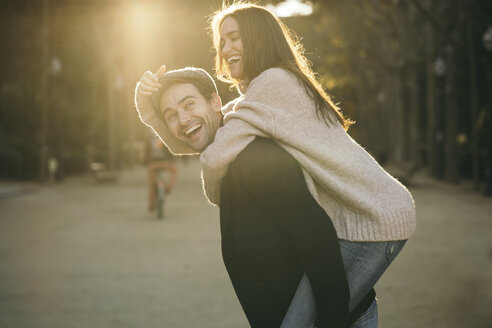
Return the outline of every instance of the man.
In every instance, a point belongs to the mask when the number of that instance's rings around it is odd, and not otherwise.
[[[222,183],[220,215],[223,259],[240,302],[252,327],[310,327],[310,323],[297,322],[305,316],[302,310],[286,317],[286,313],[292,314],[289,307],[301,279],[309,278],[317,305],[317,327],[347,327],[366,311],[374,299],[374,291],[370,293],[349,316],[348,311],[349,291],[337,237],[330,219],[309,193],[301,170],[297,162],[271,139],[256,138],[239,155],[231,165]],[[221,124],[221,102],[213,80],[203,69],[189,68],[164,73],[165,68],[161,68],[155,75],[147,71],[136,89],[136,103],[141,119],[159,135],[171,151],[176,154],[198,154],[211,144]]]

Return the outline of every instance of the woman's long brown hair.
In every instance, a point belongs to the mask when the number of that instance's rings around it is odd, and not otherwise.
[[[214,45],[216,51],[215,64],[217,78],[222,81],[233,84],[238,90],[240,81],[232,78],[226,62],[221,53],[220,40],[220,30],[222,23],[226,17],[232,17],[237,21],[243,46],[244,75],[251,81],[261,73],[270,68],[276,67],[285,69],[295,74],[302,81],[306,91],[314,100],[318,117],[322,117],[326,123],[330,122],[334,123],[333,116],[337,119],[346,131],[354,122],[344,117],[340,109],[326,92],[317,80],[309,62],[304,55],[304,49],[295,34],[291,31],[273,14],[265,8],[255,4],[244,2],[236,2],[229,5],[225,5],[223,9],[213,14],[211,21],[211,29]]]

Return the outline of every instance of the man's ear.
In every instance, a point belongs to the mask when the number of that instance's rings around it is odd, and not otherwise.
[[[221,99],[216,92],[211,95],[210,102],[212,104],[213,108],[216,112],[220,112],[222,107],[222,104]]]

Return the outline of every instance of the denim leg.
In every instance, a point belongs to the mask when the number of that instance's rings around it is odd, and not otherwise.
[[[304,274],[300,282],[292,301],[280,327],[283,328],[309,328],[314,327],[316,316],[316,307],[315,300],[309,280],[306,274]]]
[[[350,291],[350,299],[349,310],[352,311],[355,307],[374,286],[389,265],[399,253],[405,244],[406,240],[400,241],[378,242],[352,242],[344,240],[339,240],[342,258],[347,275],[347,279]],[[316,315],[316,305],[309,280],[305,274],[300,283],[292,302],[282,323],[281,328],[291,328],[289,327],[308,328],[313,327]],[[357,321],[352,327],[355,328],[369,328],[377,327],[377,302],[374,302],[370,307]]]
[[[378,324],[378,312],[377,301],[375,298],[374,300],[366,312],[363,313],[351,327],[352,328],[376,328]]]
[[[352,242],[344,240],[340,240],[339,242],[350,291],[350,299],[349,310],[352,311],[357,305],[367,294],[371,290],[390,264],[399,253],[405,244],[407,240],[399,241],[377,242]]]

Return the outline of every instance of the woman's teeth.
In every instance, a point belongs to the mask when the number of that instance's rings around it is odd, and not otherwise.
[[[227,59],[229,65],[231,65],[237,62],[241,59],[241,56],[234,56],[229,58],[228,57],[228,61]]]

